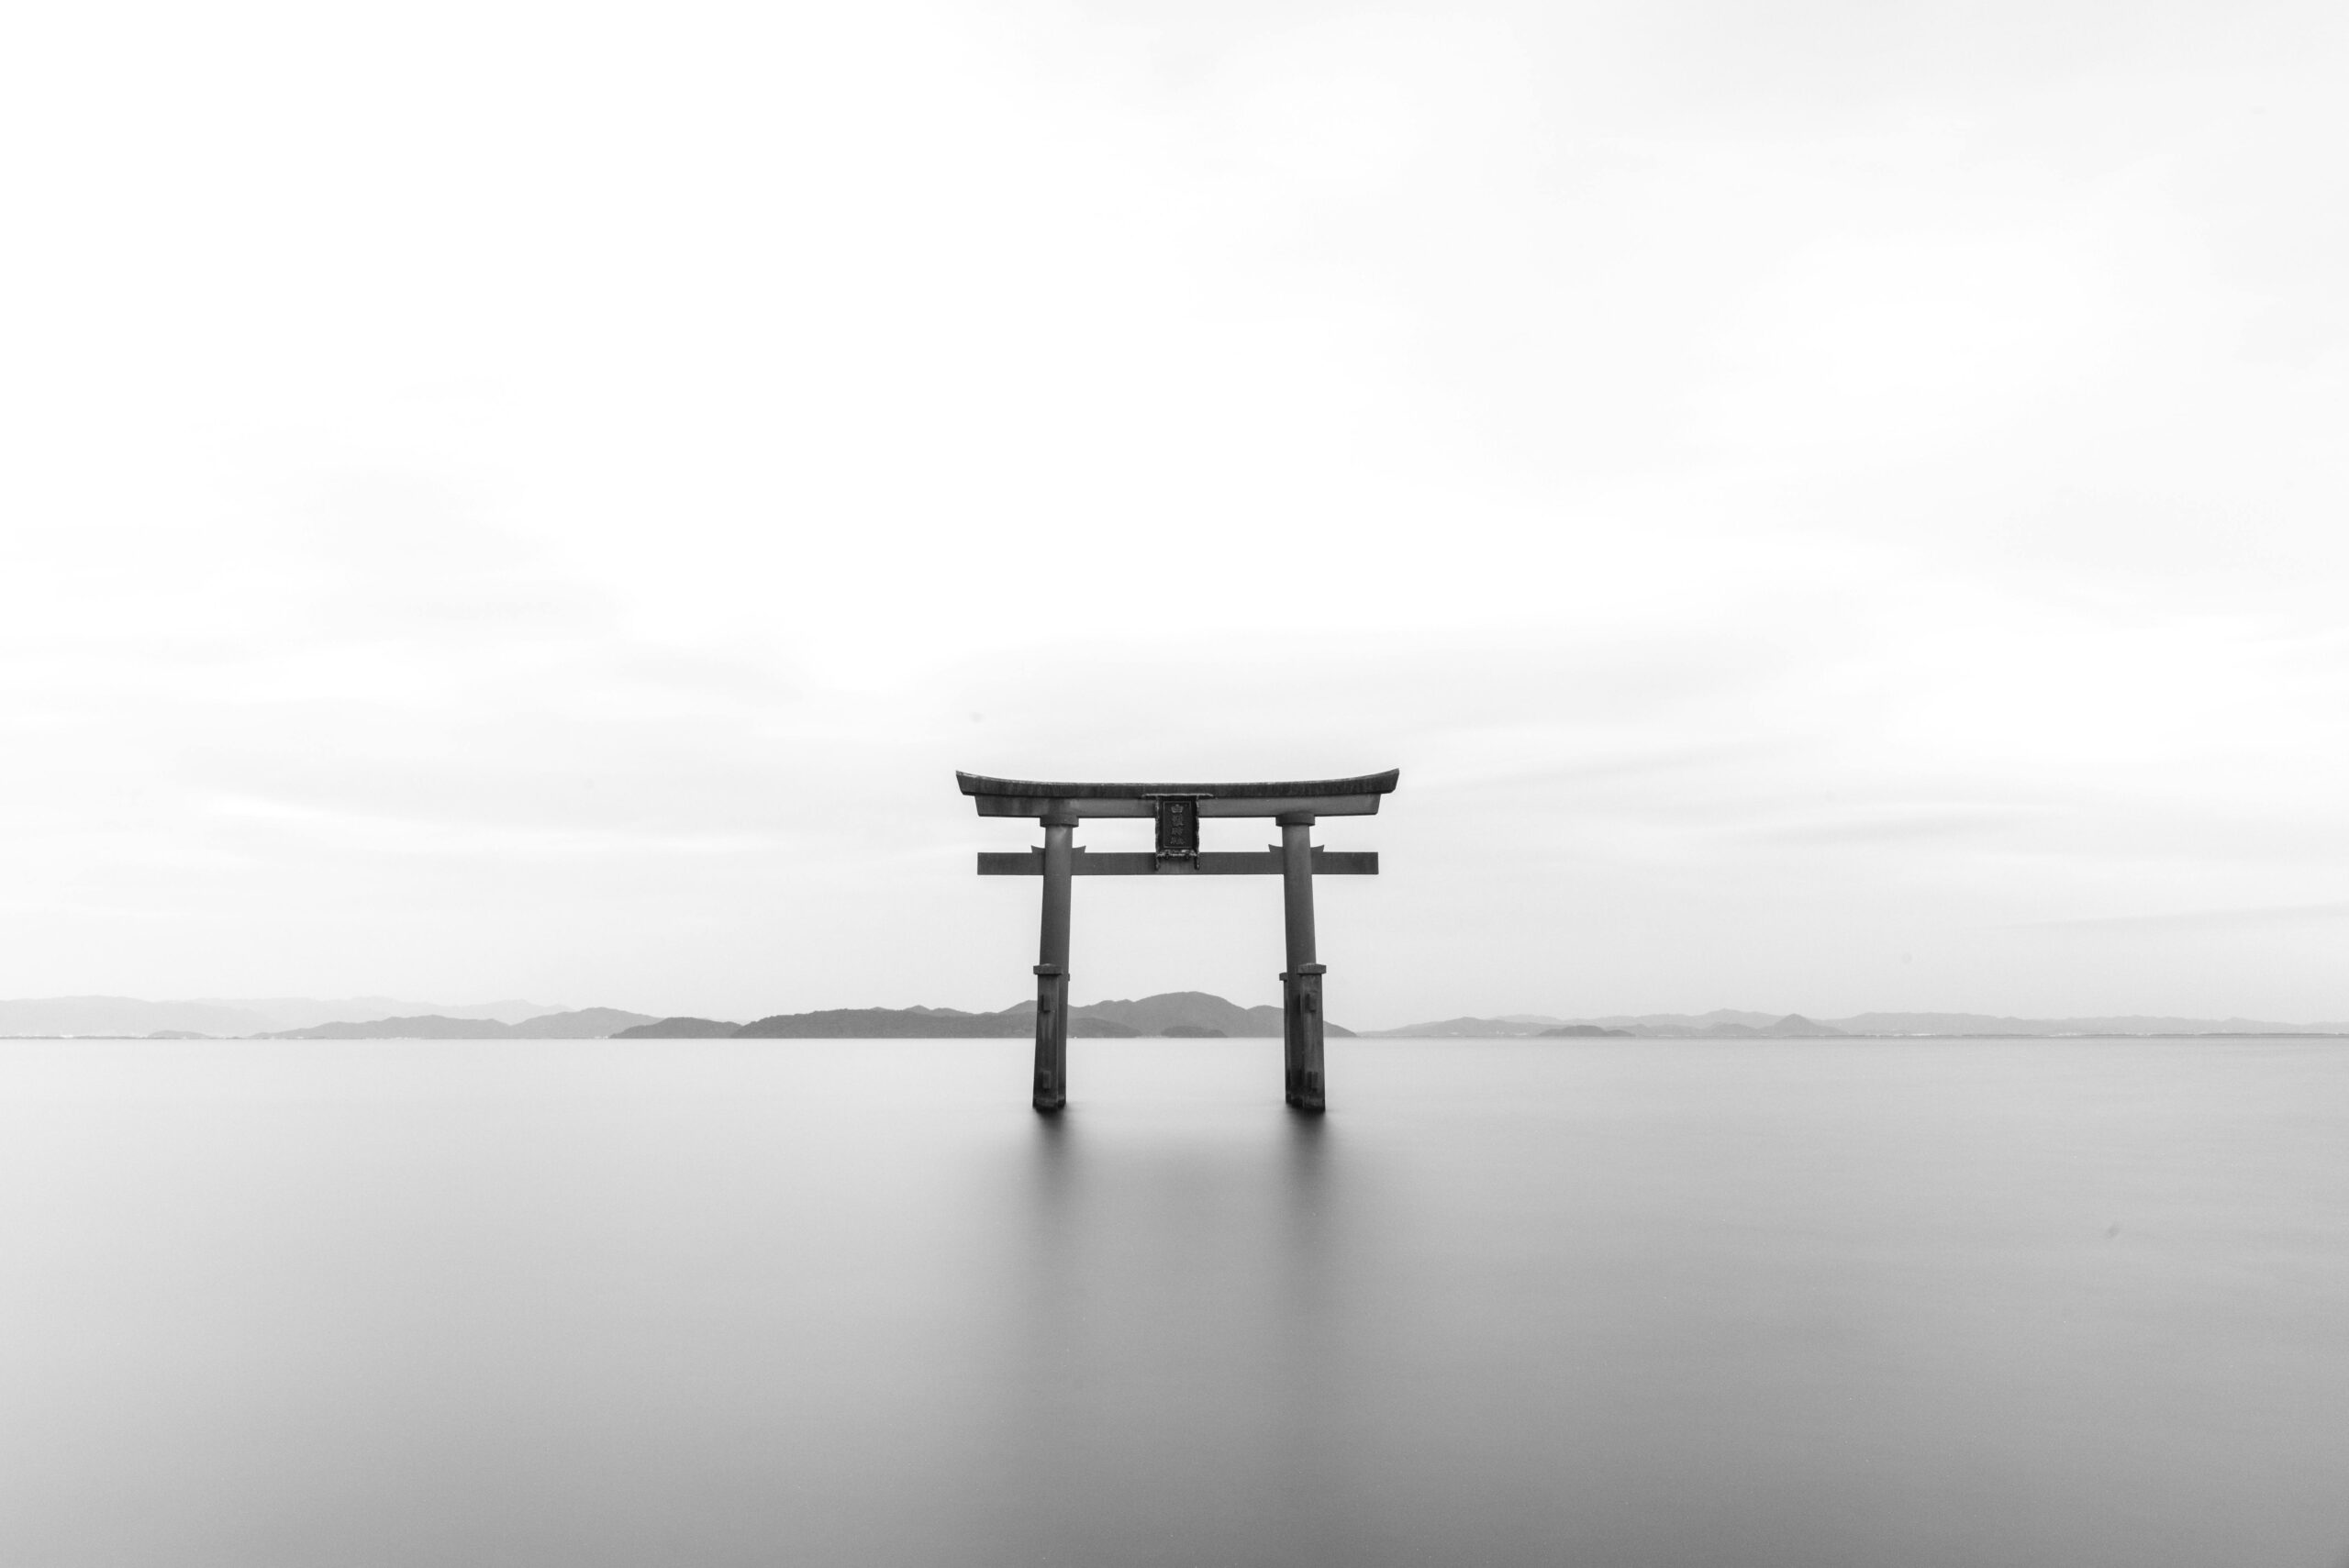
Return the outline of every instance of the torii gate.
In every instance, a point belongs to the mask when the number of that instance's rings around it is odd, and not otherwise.
[[[1065,1103],[1071,877],[1083,875],[1275,874],[1284,875],[1287,970],[1282,974],[1286,1103],[1308,1113],[1324,1110],[1322,965],[1316,959],[1312,889],[1314,874],[1377,874],[1375,851],[1330,851],[1308,842],[1317,817],[1376,814],[1381,797],[1396,789],[1399,769],[1381,773],[1330,780],[1222,784],[1068,783],[1000,779],[957,772],[958,784],[982,817],[1034,817],[1045,828],[1045,845],[1025,851],[978,853],[977,874],[1041,876],[1043,880],[1035,1040],[1033,1105],[1041,1112],[1058,1111]],[[1084,817],[1155,817],[1157,843],[1153,851],[1093,853],[1072,844],[1074,828]],[[1272,817],[1281,828],[1283,843],[1262,853],[1202,851],[1198,843],[1202,817]]]

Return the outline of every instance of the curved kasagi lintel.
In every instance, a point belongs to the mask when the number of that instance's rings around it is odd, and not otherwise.
[[[1307,781],[1224,783],[1135,783],[1052,782],[997,778],[956,771],[960,791],[967,795],[1010,795],[1042,798],[1146,798],[1158,795],[1194,795],[1205,798],[1237,797],[1288,797],[1392,793],[1399,780],[1399,768],[1375,774]]]
[[[1150,817],[1155,814],[1154,796],[1177,795],[1197,797],[1200,817],[1264,817],[1296,811],[1331,816],[1375,814],[1381,796],[1396,789],[1399,769],[1384,773],[1337,779],[1226,783],[1116,783],[1013,780],[957,772],[958,785],[982,816],[1030,817],[1060,810],[1082,817]]]

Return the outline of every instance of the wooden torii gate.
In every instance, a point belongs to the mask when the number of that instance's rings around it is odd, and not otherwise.
[[[1073,783],[1000,779],[957,772],[958,784],[981,817],[1033,817],[1044,828],[1046,843],[1026,851],[978,853],[978,874],[1039,876],[1043,879],[1035,1040],[1033,1105],[1038,1111],[1057,1111],[1065,1104],[1071,878],[1093,875],[1279,874],[1284,878],[1287,968],[1282,974],[1286,1103],[1316,1114],[1325,1108],[1323,974],[1315,949],[1312,879],[1315,874],[1377,874],[1378,856],[1373,851],[1331,851],[1309,843],[1310,829],[1319,816],[1372,815],[1398,782],[1399,769],[1381,773],[1328,780],[1217,784]],[[1072,843],[1074,828],[1083,817],[1154,817],[1157,841],[1152,851],[1091,852]],[[1283,843],[1264,852],[1204,852],[1199,846],[1199,822],[1206,817],[1271,817],[1281,828]]]

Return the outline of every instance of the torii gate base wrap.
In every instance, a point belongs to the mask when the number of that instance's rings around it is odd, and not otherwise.
[[[1042,877],[1041,930],[1038,962],[1033,1102],[1037,1111],[1056,1112],[1066,1103],[1071,877],[1089,875],[1278,874],[1284,877],[1287,969],[1282,974],[1286,1100],[1297,1109],[1317,1114],[1325,1108],[1323,974],[1315,949],[1312,879],[1315,874],[1377,874],[1376,852],[1329,851],[1308,842],[1318,817],[1376,814],[1382,797],[1396,789],[1399,769],[1381,773],[1330,780],[1222,784],[1069,783],[1000,779],[957,772],[958,784],[982,817],[1035,817],[1044,828],[1046,843],[1027,851],[978,853],[978,874]],[[1072,843],[1073,829],[1085,817],[1152,817],[1157,825],[1153,851],[1092,853]],[[1199,824],[1205,817],[1271,817],[1281,828],[1283,842],[1265,852],[1207,852],[1199,849]]]

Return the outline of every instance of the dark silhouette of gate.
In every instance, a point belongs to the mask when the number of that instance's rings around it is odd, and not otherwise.
[[[958,785],[982,817],[1035,817],[1045,829],[1045,845],[1025,851],[979,853],[978,874],[1041,876],[1043,880],[1035,1040],[1033,1103],[1038,1111],[1057,1111],[1065,1104],[1071,878],[1090,875],[1281,874],[1284,878],[1287,969],[1282,973],[1286,1090],[1288,1105],[1316,1114],[1325,1109],[1323,974],[1315,949],[1312,879],[1316,874],[1377,874],[1375,851],[1330,851],[1308,842],[1318,817],[1375,814],[1399,780],[1399,769],[1381,773],[1328,780],[1219,784],[1073,783],[1000,779],[957,772]],[[1154,817],[1157,843],[1152,851],[1094,853],[1072,843],[1074,828],[1083,817]],[[1199,848],[1199,823],[1209,817],[1270,817],[1281,828],[1283,842],[1263,852],[1207,852]]]

